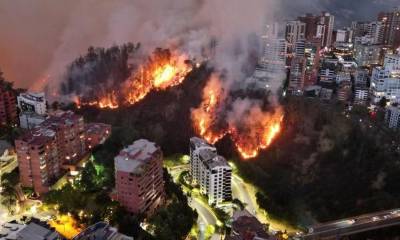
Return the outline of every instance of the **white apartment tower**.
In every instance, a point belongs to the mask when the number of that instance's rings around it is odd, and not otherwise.
[[[373,70],[371,80],[371,91],[372,99],[373,103],[377,103],[384,97],[393,104],[396,103],[400,103],[400,56],[396,55],[387,55],[385,58],[385,63],[383,67],[375,67]]]
[[[231,184],[232,170],[225,159],[221,156],[217,155],[215,147],[208,144],[202,139],[196,137],[190,138],[190,154],[191,158],[190,163],[190,167],[193,181],[199,185],[201,193],[207,195],[209,204],[217,206],[223,202],[232,200]]]
[[[387,108],[385,116],[385,120],[387,123],[389,128],[400,128],[400,108],[397,106],[391,106]]]
[[[189,146],[190,152],[190,173],[192,177],[192,181],[196,184],[199,184],[200,174],[200,163],[201,165],[200,158],[200,151],[205,150],[214,156],[211,157],[213,157],[217,155],[217,151],[215,147],[209,144],[204,140],[200,138],[196,137],[192,137],[190,140],[190,148]]]

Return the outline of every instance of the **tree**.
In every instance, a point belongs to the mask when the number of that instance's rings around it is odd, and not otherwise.
[[[86,165],[81,174],[81,178],[80,179],[79,184],[85,192],[86,191],[92,191],[96,190],[97,184],[96,185],[97,175],[96,170],[92,162],[93,161],[88,161]]]
[[[388,100],[387,99],[386,97],[382,97],[378,104],[381,108],[385,108],[387,105]]]

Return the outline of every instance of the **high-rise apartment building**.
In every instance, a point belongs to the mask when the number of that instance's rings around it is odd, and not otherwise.
[[[377,65],[381,62],[382,54],[383,54],[382,49],[382,45],[375,45],[367,43],[362,43],[356,42],[354,48],[354,56],[356,61],[359,66],[366,66],[368,67],[372,65]]]
[[[163,204],[165,197],[163,174],[163,155],[160,147],[154,143],[144,139],[141,139],[136,141],[131,145],[123,149],[114,159],[115,165],[116,198],[122,206],[124,206],[129,212],[136,213],[141,213],[148,216],[152,215],[159,206]]]
[[[200,152],[202,150],[206,150],[211,154],[213,154],[213,156],[217,156],[217,151],[215,147],[209,144],[204,140],[200,138],[196,137],[192,137],[190,140],[189,153],[190,151],[190,173],[192,177],[192,180],[194,184],[199,184],[200,174],[200,165],[201,167]]]
[[[51,184],[55,182],[61,173],[61,168],[63,165],[67,166],[75,163],[81,159],[86,152],[85,144],[84,127],[83,117],[77,115],[70,111],[64,112],[59,111],[55,113],[43,122],[16,140],[15,142],[20,172],[20,179],[23,186],[29,187],[33,187],[35,192],[40,194],[47,192]]]
[[[298,20],[291,20],[293,21],[288,21],[286,24],[286,29],[285,36],[286,40],[289,44],[293,45],[297,42],[305,39],[306,29],[306,25],[305,23]]]
[[[380,21],[364,22],[354,22],[353,21],[352,26],[354,41],[361,41],[365,43],[372,44],[384,44],[385,28],[385,23],[379,20]]]
[[[56,130],[44,128],[45,129],[37,129],[24,135],[16,140],[15,143],[18,161],[18,165],[20,174],[20,181],[23,187],[32,187],[36,193],[40,194],[45,193],[49,190],[49,187],[61,176],[61,160],[58,154],[56,134]]]
[[[400,46],[400,8],[396,8],[392,11],[388,12],[381,12],[378,16],[378,20],[382,22],[383,26],[383,42],[385,45],[389,45],[396,49]]]
[[[205,141],[196,137],[190,139],[191,166],[191,170],[193,181],[199,185],[201,193],[208,196],[208,203],[211,205],[218,205],[226,201],[232,200],[231,184],[232,170],[225,159],[221,156],[217,155],[215,148],[206,143]]]
[[[297,56],[292,59],[290,70],[289,81],[288,89],[292,94],[297,95],[302,95],[304,88],[305,82],[306,62],[306,58],[304,57],[297,57]]]
[[[400,103],[400,63],[398,60],[399,56],[393,55],[386,55],[385,59],[385,63],[383,67],[375,67],[373,70],[371,80],[371,84],[370,88],[371,88],[372,99],[373,103],[377,103],[384,97],[391,103]]]
[[[400,128],[400,107],[396,106],[390,106],[386,109],[385,120],[389,128],[395,128],[393,129]]]
[[[2,80],[1,79],[1,71],[0,73],[0,126],[9,125],[16,125],[18,122],[17,106],[16,101],[16,96],[15,92],[12,88],[11,84]]]
[[[334,20],[334,16],[326,12],[322,12],[321,15],[317,15],[307,14],[304,16],[298,17],[298,20],[306,24],[305,37],[308,41],[316,38],[320,39],[321,47],[327,47],[331,46],[333,38]]]

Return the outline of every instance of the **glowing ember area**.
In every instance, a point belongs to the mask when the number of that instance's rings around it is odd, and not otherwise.
[[[107,108],[114,109],[119,107],[117,99],[115,92],[114,91],[111,93],[106,95],[105,97],[101,98],[98,104],[100,108]]]
[[[139,71],[128,81],[126,99],[129,104],[135,104],[141,100],[153,90],[158,91],[166,89],[180,84],[184,81],[185,77],[193,68],[185,62],[187,58],[185,55],[175,55],[168,53],[154,54],[154,57],[146,64],[140,67]]]
[[[256,157],[260,151],[267,148],[281,131],[281,123],[283,119],[283,113],[281,108],[276,108],[273,113],[269,112],[263,112],[257,107],[252,107],[244,117],[238,121],[230,124],[230,133],[233,140],[237,149],[240,154],[244,159],[248,159]]]
[[[82,101],[82,99],[81,98],[76,96],[74,97],[74,101],[78,109],[82,107],[80,106],[96,106],[100,108],[104,108],[115,109],[119,107],[119,106],[116,93],[113,91],[110,93],[106,94],[98,100],[87,101]]]
[[[279,106],[270,111],[263,111],[258,105],[246,100],[238,99],[233,102],[229,110],[225,112],[226,119],[218,119],[218,115],[222,112],[222,104],[226,97],[223,90],[220,80],[213,75],[203,92],[203,100],[199,108],[192,110],[192,116],[193,126],[200,136],[210,143],[214,144],[226,135],[229,134],[235,145],[237,150],[243,159],[249,159],[254,158],[258,155],[260,151],[267,148],[281,131],[281,123],[283,119],[283,111]]]

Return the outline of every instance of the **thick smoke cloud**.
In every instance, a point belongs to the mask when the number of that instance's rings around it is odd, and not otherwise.
[[[120,44],[128,41],[141,42],[144,47],[153,48],[157,46],[174,45],[194,55],[200,50],[200,45],[204,44],[213,36],[218,36],[222,48],[228,47],[232,48],[240,35],[252,32],[260,32],[270,11],[275,8],[272,1],[260,0],[245,1],[237,0],[230,1],[218,0],[159,0],[155,1],[139,0],[102,1],[88,0],[60,1],[42,0],[31,2],[17,0],[0,2],[0,26],[4,35],[0,39],[0,65],[8,78],[14,80],[20,86],[39,89],[44,87],[44,83],[37,80],[49,75],[49,83],[56,86],[62,78],[62,74],[67,64],[85,51],[90,45],[107,47],[113,44]]]
[[[8,79],[13,80],[19,87],[41,88],[44,84],[39,80],[50,74],[50,83],[58,83],[67,64],[84,52],[89,45],[107,47],[113,44],[119,44],[129,41],[136,42],[140,41],[150,48],[156,45],[164,44],[168,41],[179,46],[183,43],[182,39],[191,40],[184,42],[185,46],[181,46],[193,51],[212,36],[218,36],[225,47],[241,46],[245,48],[244,43],[237,40],[238,35],[244,36],[249,33],[254,32],[260,33],[261,29],[265,23],[273,18],[284,19],[306,12],[327,9],[338,15],[338,22],[344,22],[352,18],[364,18],[368,16],[373,17],[379,9],[386,9],[398,3],[398,0],[360,0],[354,1],[332,0],[303,0],[299,1],[285,0],[253,0],[249,1],[235,0],[129,0],[106,1],[86,0],[57,1],[49,0],[26,1],[22,0],[2,0],[0,4],[0,28],[2,33],[0,39],[0,66]],[[233,62],[229,61],[233,55],[218,55],[221,62],[231,69],[237,68]]]

